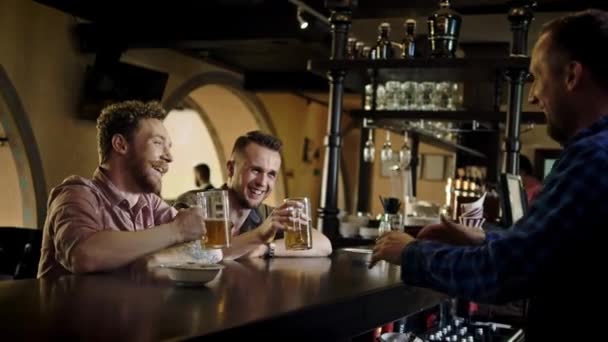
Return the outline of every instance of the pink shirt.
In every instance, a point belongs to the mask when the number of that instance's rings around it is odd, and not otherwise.
[[[77,176],[70,176],[50,192],[48,206],[48,211],[44,227],[40,261],[38,271],[38,277],[59,275],[72,272],[71,253],[75,246],[97,232],[105,230],[124,231],[139,231],[169,222],[175,217],[177,211],[164,202],[160,197],[154,194],[142,194],[134,207],[130,208],[127,200],[121,195],[119,191],[105,175],[99,167],[95,172],[91,180]]]
[[[527,195],[527,199],[528,207],[532,204],[535,199],[542,189],[542,183],[535,178],[531,176],[526,175],[522,175],[522,181]]]

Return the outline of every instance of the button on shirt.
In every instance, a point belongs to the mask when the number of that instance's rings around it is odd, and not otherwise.
[[[559,159],[555,164],[542,189],[528,213],[507,231],[498,233],[487,233],[485,243],[478,246],[458,247],[436,242],[417,240],[406,247],[402,256],[402,279],[407,284],[428,287],[444,292],[452,296],[480,301],[501,302],[524,298],[531,298],[529,314],[529,330],[525,340],[547,340],[552,332],[561,331],[560,340],[573,331],[581,331],[585,328],[576,324],[574,320],[584,320],[590,306],[605,294],[599,287],[599,274],[604,263],[599,259],[606,247],[605,232],[608,227],[606,216],[608,212],[608,118],[604,117],[593,125],[581,131],[565,145]]]
[[[72,268],[70,256],[75,245],[102,230],[125,231],[139,231],[172,221],[177,211],[165,203],[161,198],[154,194],[141,194],[136,204],[131,209],[128,202],[99,167],[95,172],[91,180],[77,176],[71,176],[51,191],[48,204],[48,211],[44,229],[40,260],[38,272],[38,277],[58,275],[71,272]]]

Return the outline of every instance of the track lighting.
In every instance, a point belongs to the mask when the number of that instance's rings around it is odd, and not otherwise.
[[[305,29],[309,26],[309,23],[303,18],[302,13],[302,9],[303,8],[299,7],[297,9],[297,19],[299,23],[300,29],[304,30]]]

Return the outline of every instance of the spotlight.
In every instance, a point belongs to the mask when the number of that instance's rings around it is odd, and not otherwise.
[[[309,26],[309,24],[302,16],[302,9],[303,8],[299,7],[297,9],[297,19],[299,23],[300,27],[300,29],[304,30],[305,29]]]

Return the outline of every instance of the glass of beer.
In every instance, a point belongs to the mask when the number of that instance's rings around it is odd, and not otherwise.
[[[309,199],[305,197],[300,198],[288,198],[284,200],[284,203],[294,203],[294,206],[291,207],[292,211],[292,219],[286,226],[284,233],[286,250],[306,250],[312,248],[312,239],[310,205]]]
[[[218,189],[197,193],[197,202],[203,209],[205,226],[206,230],[206,235],[201,238],[201,244],[203,248],[214,249],[228,247],[230,246],[230,237],[229,204],[227,191]]]

